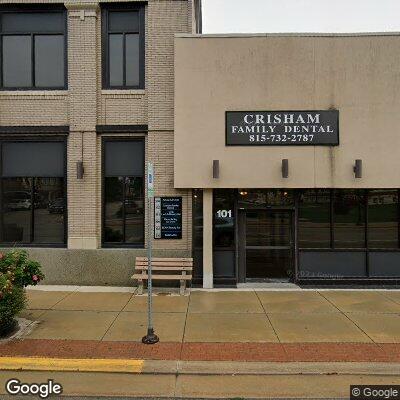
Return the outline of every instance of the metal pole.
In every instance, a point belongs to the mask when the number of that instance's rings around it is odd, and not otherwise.
[[[148,269],[148,324],[147,335],[142,338],[142,342],[146,344],[156,344],[159,340],[158,336],[154,332],[152,318],[152,231],[152,221],[153,217],[152,208],[153,197],[150,195],[148,195],[148,238],[147,247]],[[150,177],[150,181],[153,182],[153,177]]]

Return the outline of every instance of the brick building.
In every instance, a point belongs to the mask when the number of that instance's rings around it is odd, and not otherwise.
[[[191,190],[174,190],[173,179],[174,94],[174,34],[191,33],[200,30],[200,4],[195,0],[104,1],[86,0],[58,1],[54,0],[2,1],[0,5],[1,63],[0,80],[1,202],[0,241],[4,247],[22,246],[28,248],[31,255],[43,263],[48,284],[129,285],[135,255],[145,255],[146,236],[145,166],[149,160],[155,165],[155,196],[178,196],[182,198],[182,239],[159,239],[154,241],[154,254],[162,256],[191,256]]]

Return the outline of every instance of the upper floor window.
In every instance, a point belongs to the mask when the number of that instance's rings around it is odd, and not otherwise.
[[[103,87],[117,89],[135,89],[144,88],[144,62],[145,48],[144,7],[141,5],[132,5],[126,6],[116,5],[109,5],[102,11],[103,41]]]
[[[50,10],[34,9],[12,9],[0,10],[1,68],[1,89],[64,89],[66,85],[66,13],[64,9],[55,8]]]

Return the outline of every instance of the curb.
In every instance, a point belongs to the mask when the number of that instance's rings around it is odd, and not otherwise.
[[[64,372],[88,372],[141,373],[142,371],[144,360],[104,359],[73,359],[51,358],[23,357],[0,357],[0,370],[15,371],[41,371]]]
[[[63,372],[93,372],[135,374],[191,375],[228,375],[232,376],[245,375],[369,375],[400,376],[400,363],[371,363],[335,362],[331,363],[321,362],[264,362],[186,361],[127,359],[79,359],[57,358],[23,357],[0,357],[0,371],[40,371]]]

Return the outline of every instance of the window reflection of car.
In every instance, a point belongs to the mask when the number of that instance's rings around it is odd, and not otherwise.
[[[26,210],[30,209],[31,205],[31,196],[29,192],[19,191],[16,191],[12,192],[6,192],[5,195],[5,201],[6,207],[10,210]]]
[[[54,214],[62,214],[64,211],[64,199],[62,198],[58,198],[53,201],[49,202],[48,209],[49,213]]]

